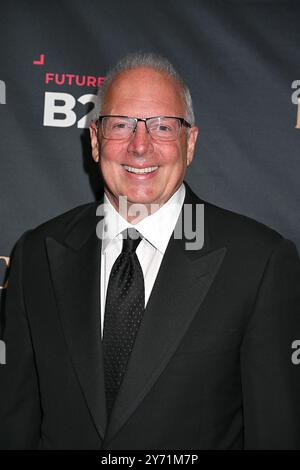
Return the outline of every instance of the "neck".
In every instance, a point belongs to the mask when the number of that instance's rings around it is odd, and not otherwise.
[[[105,192],[106,195],[113,206],[120,215],[131,224],[136,224],[145,218],[157,211],[162,205],[158,203],[151,203],[147,204],[143,203],[135,203],[128,200],[126,196],[119,196],[118,198],[112,197],[111,193]]]

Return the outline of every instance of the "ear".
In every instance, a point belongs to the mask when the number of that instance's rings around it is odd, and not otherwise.
[[[195,148],[196,143],[199,131],[198,127],[196,126],[194,126],[190,129],[189,134],[187,141],[187,165],[188,167],[191,163],[193,159]]]
[[[92,121],[89,127],[91,144],[92,155],[93,159],[95,162],[99,162],[100,153],[99,152],[98,132],[98,129],[95,121]]]

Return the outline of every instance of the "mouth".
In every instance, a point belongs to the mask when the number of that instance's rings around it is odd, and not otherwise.
[[[138,168],[126,165],[122,165],[123,167],[127,172],[141,175],[146,174],[152,173],[158,169],[158,166],[151,166],[143,168]]]

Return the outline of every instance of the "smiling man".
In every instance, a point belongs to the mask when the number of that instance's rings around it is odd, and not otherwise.
[[[126,195],[129,203],[139,203],[144,204],[150,209],[150,204],[157,204],[161,207],[176,192],[182,183],[187,167],[192,162],[198,131],[197,127],[191,125],[185,119],[193,120],[193,116],[187,116],[185,94],[181,84],[172,76],[154,69],[145,67],[140,67],[136,69],[126,70],[110,79],[110,86],[106,85],[107,92],[104,94],[101,109],[100,126],[92,125],[91,130],[91,138],[94,161],[99,162],[105,184],[107,197],[114,207],[118,211],[119,195]],[[132,117],[146,120],[138,121]]]
[[[198,133],[189,90],[168,60],[153,54],[134,54],[123,59],[108,75],[100,96],[99,114],[90,127],[92,155],[103,177],[105,193],[101,201],[78,207],[24,234],[16,245],[9,280],[4,338],[7,348],[7,362],[0,369],[0,447],[4,449],[91,449],[113,450],[136,449],[176,450],[225,449],[300,449],[300,388],[299,371],[291,359],[293,342],[300,338],[300,262],[294,244],[271,229],[251,219],[217,207],[198,198],[184,181],[187,168],[192,162]],[[190,246],[190,235],[198,236],[204,230],[204,243]],[[204,207],[204,220],[199,220],[199,207]]]

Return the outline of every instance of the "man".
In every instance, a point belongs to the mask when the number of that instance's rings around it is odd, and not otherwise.
[[[299,372],[291,360],[293,343],[300,335],[300,262],[294,245],[274,231],[252,220],[201,201],[183,181],[187,168],[192,162],[198,130],[195,125],[189,91],[167,60],[150,54],[138,54],[125,59],[108,75],[101,98],[99,119],[90,128],[93,160],[99,165],[105,186],[103,219],[95,214],[99,203],[80,206],[23,235],[17,245],[10,273],[4,337],[7,347],[7,364],[1,368],[0,411],[0,442],[2,448],[81,449],[300,449],[300,387]],[[202,239],[203,221],[199,215],[204,206],[204,243],[191,243],[191,232]],[[134,246],[128,239],[138,239]]]

